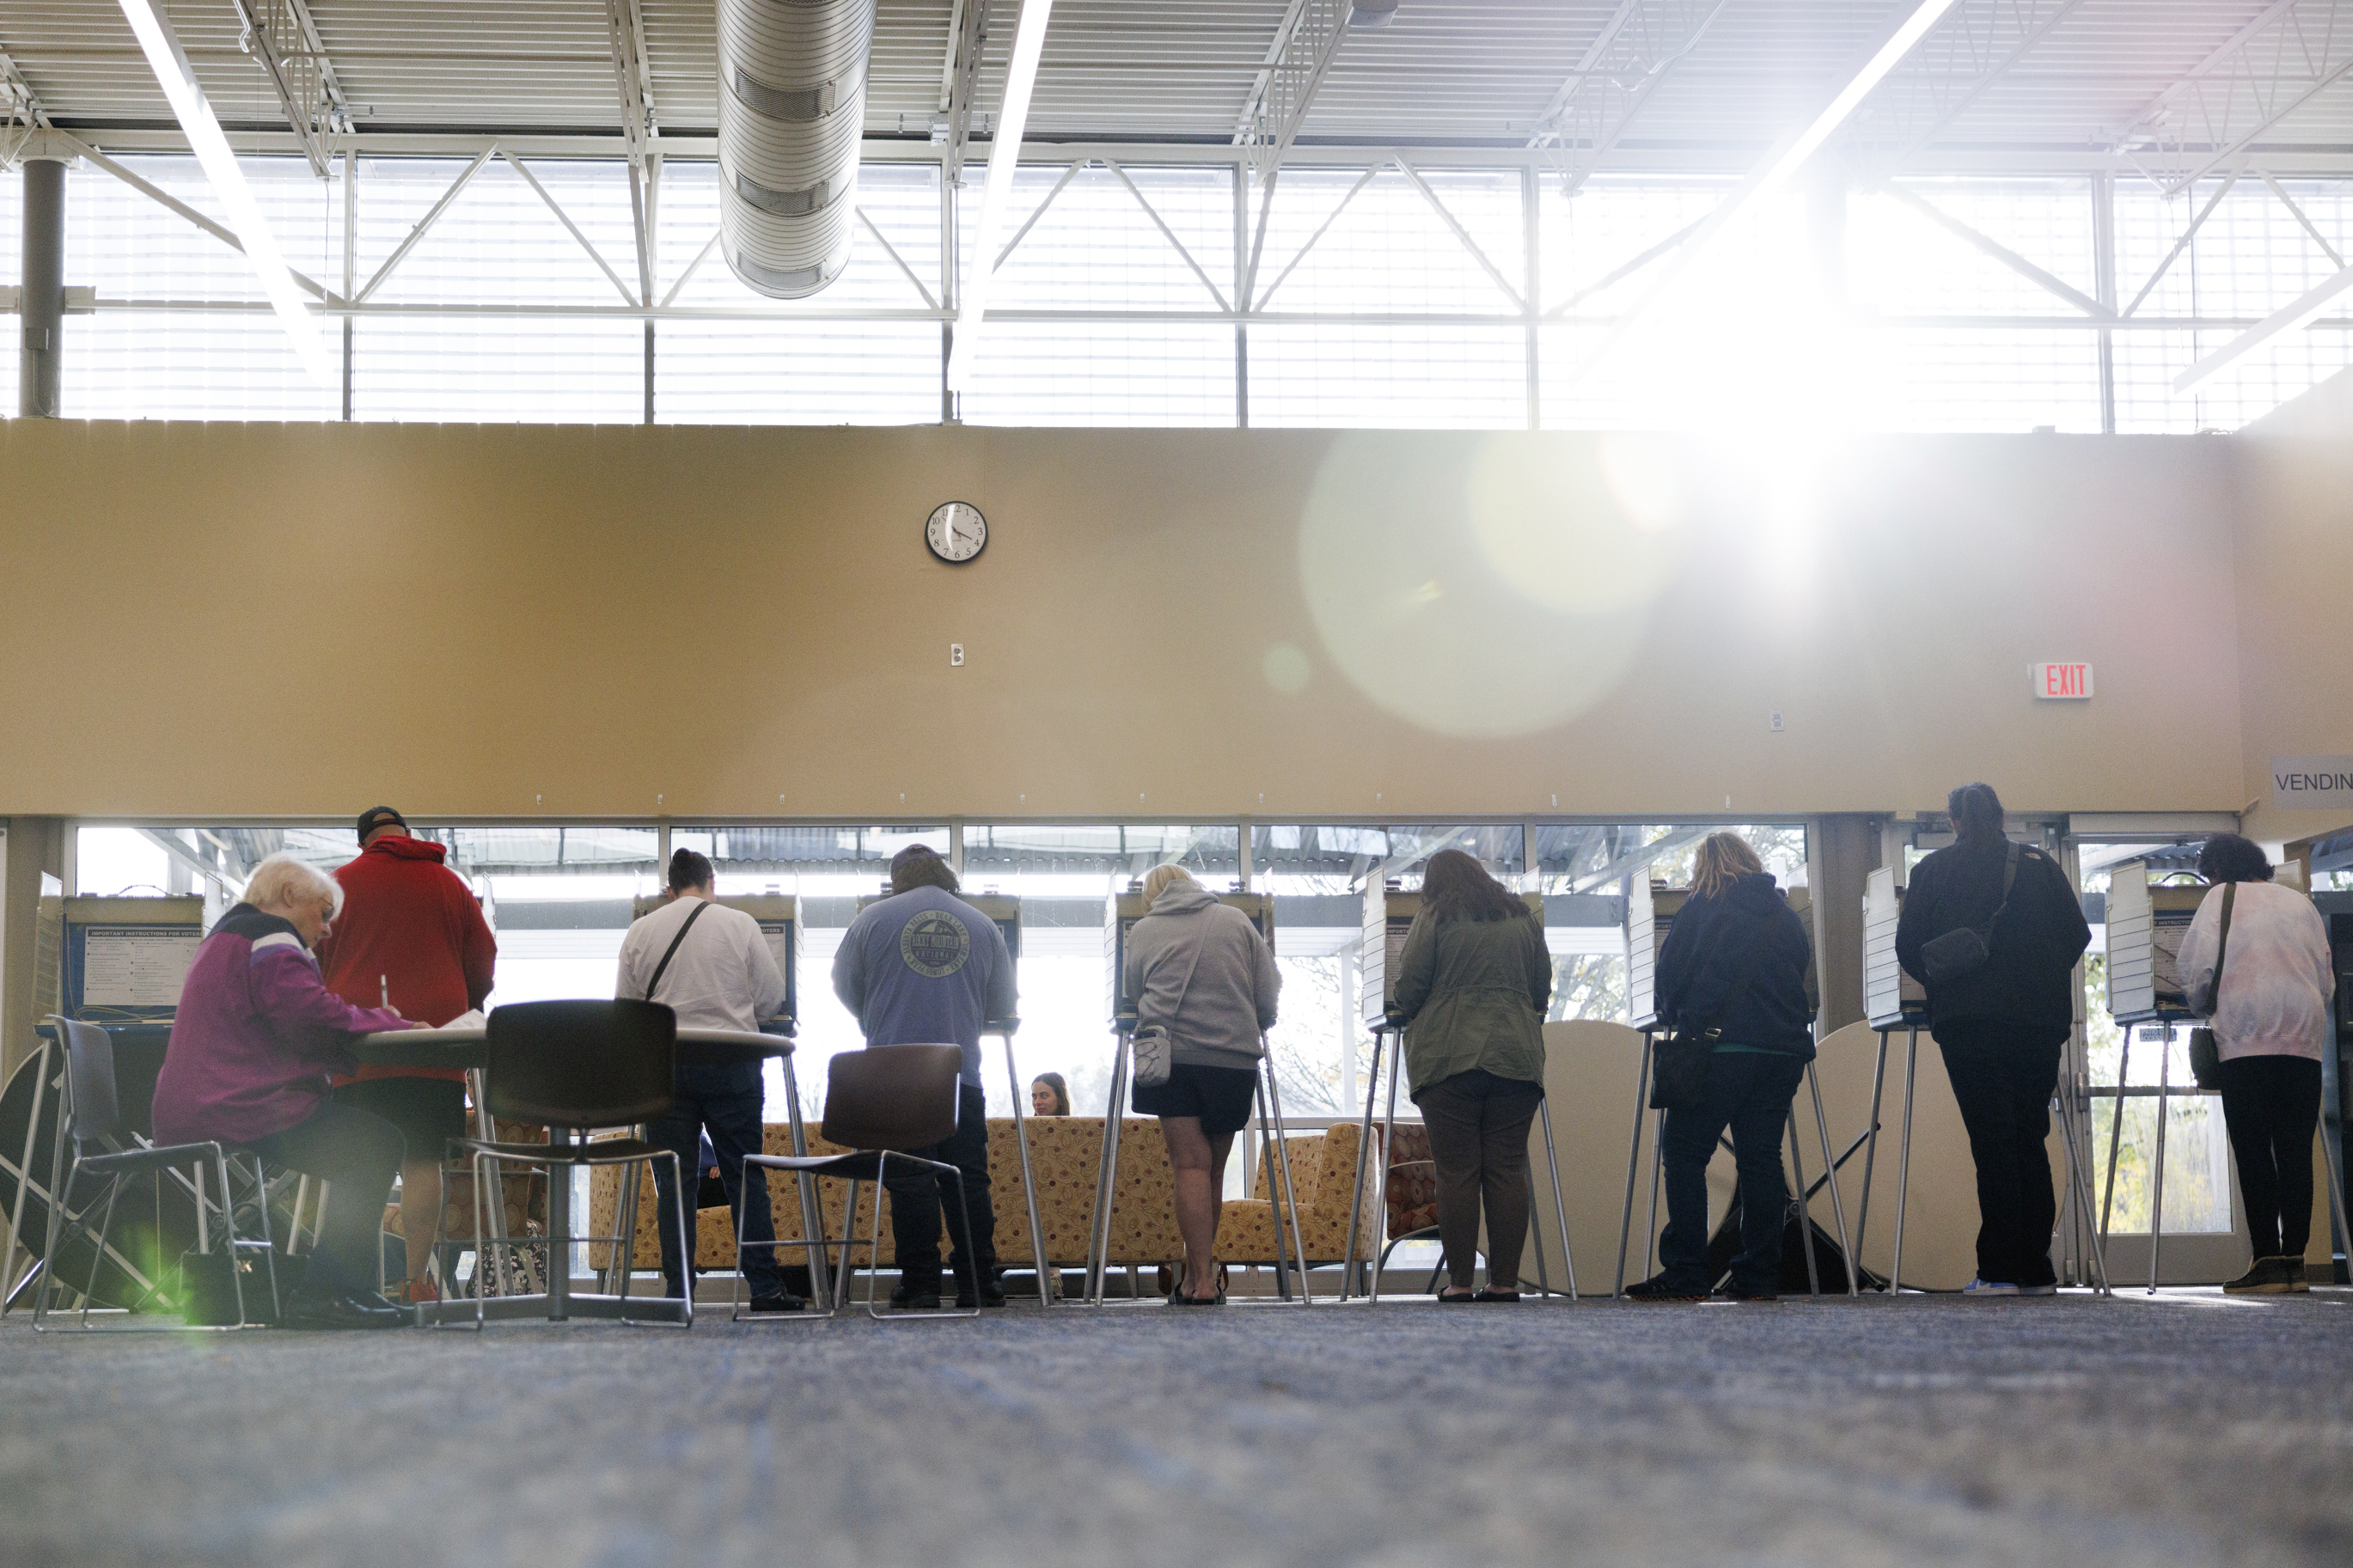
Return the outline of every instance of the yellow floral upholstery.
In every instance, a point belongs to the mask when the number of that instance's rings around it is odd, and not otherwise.
[[[1103,1127],[1101,1118],[1049,1117],[1028,1120],[1029,1142],[1049,1263],[1077,1267],[1086,1262]],[[1122,1127],[1108,1262],[1155,1265],[1180,1258],[1184,1247],[1174,1220],[1172,1173],[1155,1121],[1149,1119],[1125,1119]],[[1293,1134],[1289,1141],[1294,1178],[1303,1199],[1300,1228],[1310,1259],[1337,1260],[1345,1245],[1348,1186],[1353,1178],[1357,1129],[1344,1123],[1326,1136]],[[1013,1121],[1008,1118],[988,1121],[989,1164],[998,1258],[1007,1267],[1020,1268],[1030,1261],[1031,1247]],[[1262,1172],[1258,1202],[1229,1202],[1220,1228],[1219,1256],[1230,1261],[1270,1260],[1274,1257]],[[696,1215],[697,1265],[723,1270],[735,1266],[730,1211],[720,1205]],[[641,1172],[634,1267],[651,1270],[660,1263],[653,1183]],[[772,1213],[779,1239],[801,1239],[801,1207],[794,1178],[768,1172]],[[601,1168],[593,1174],[590,1220],[595,1235],[613,1233],[617,1172]],[[819,1224],[828,1237],[839,1236],[848,1184],[829,1179],[816,1183]],[[874,1220],[872,1186],[861,1183],[853,1256],[863,1266],[865,1239]],[[1357,1257],[1371,1258],[1377,1192],[1368,1178],[1366,1215],[1358,1237]],[[774,1155],[790,1152],[789,1124],[768,1123],[763,1147]],[[888,1205],[881,1216],[881,1254],[886,1267],[894,1254]],[[807,1143],[812,1155],[844,1152],[811,1132]],[[780,1262],[797,1266],[807,1255],[795,1248],[778,1250]],[[607,1247],[591,1247],[595,1266],[604,1267]]]
[[[1310,1262],[1337,1262],[1343,1258],[1347,1244],[1349,1194],[1355,1180],[1359,1129],[1354,1122],[1340,1122],[1323,1134],[1293,1133],[1284,1138],[1292,1177],[1299,1197],[1299,1243]],[[1221,1262],[1272,1262],[1277,1258],[1269,1169],[1262,1159],[1251,1198],[1226,1203],[1219,1224],[1217,1252]],[[1378,1215],[1377,1172],[1367,1170],[1354,1256],[1360,1259],[1372,1258]],[[1282,1242],[1286,1257],[1293,1246],[1286,1227]]]

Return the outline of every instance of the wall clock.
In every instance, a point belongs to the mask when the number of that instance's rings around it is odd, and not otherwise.
[[[932,553],[941,561],[952,564],[967,563],[984,551],[987,538],[987,520],[976,507],[965,501],[949,501],[936,508],[928,517],[924,531],[924,540]]]

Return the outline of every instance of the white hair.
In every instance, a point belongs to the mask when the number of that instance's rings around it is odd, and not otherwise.
[[[298,900],[323,897],[330,900],[330,916],[339,912],[343,900],[343,889],[333,878],[286,851],[266,857],[257,867],[246,887],[243,901],[262,911],[284,910]]]
[[[1144,876],[1142,888],[1146,910],[1172,883],[1181,881],[1194,885],[1195,879],[1187,869],[1175,863],[1165,863],[1153,868]]]

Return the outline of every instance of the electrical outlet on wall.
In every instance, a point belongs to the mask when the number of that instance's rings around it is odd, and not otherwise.
[[[952,667],[962,667],[965,662],[965,647],[960,643],[952,643],[950,649],[950,662]],[[1777,716],[1776,727],[1778,728]]]

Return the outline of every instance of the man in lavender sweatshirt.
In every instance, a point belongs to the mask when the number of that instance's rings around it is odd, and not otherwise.
[[[340,907],[343,890],[334,879],[287,854],[265,858],[248,885],[245,900],[226,913],[199,948],[184,986],[152,1107],[155,1136],[163,1143],[216,1141],[252,1149],[267,1162],[321,1177],[332,1184],[304,1279],[286,1308],[289,1326],[324,1329],[396,1327],[409,1317],[376,1293],[378,1235],[391,1183],[405,1156],[405,1139],[390,1121],[332,1100],[330,1072],[353,1070],[353,1036],[410,1026],[396,1010],[354,1007],[324,988],[313,952]]]

